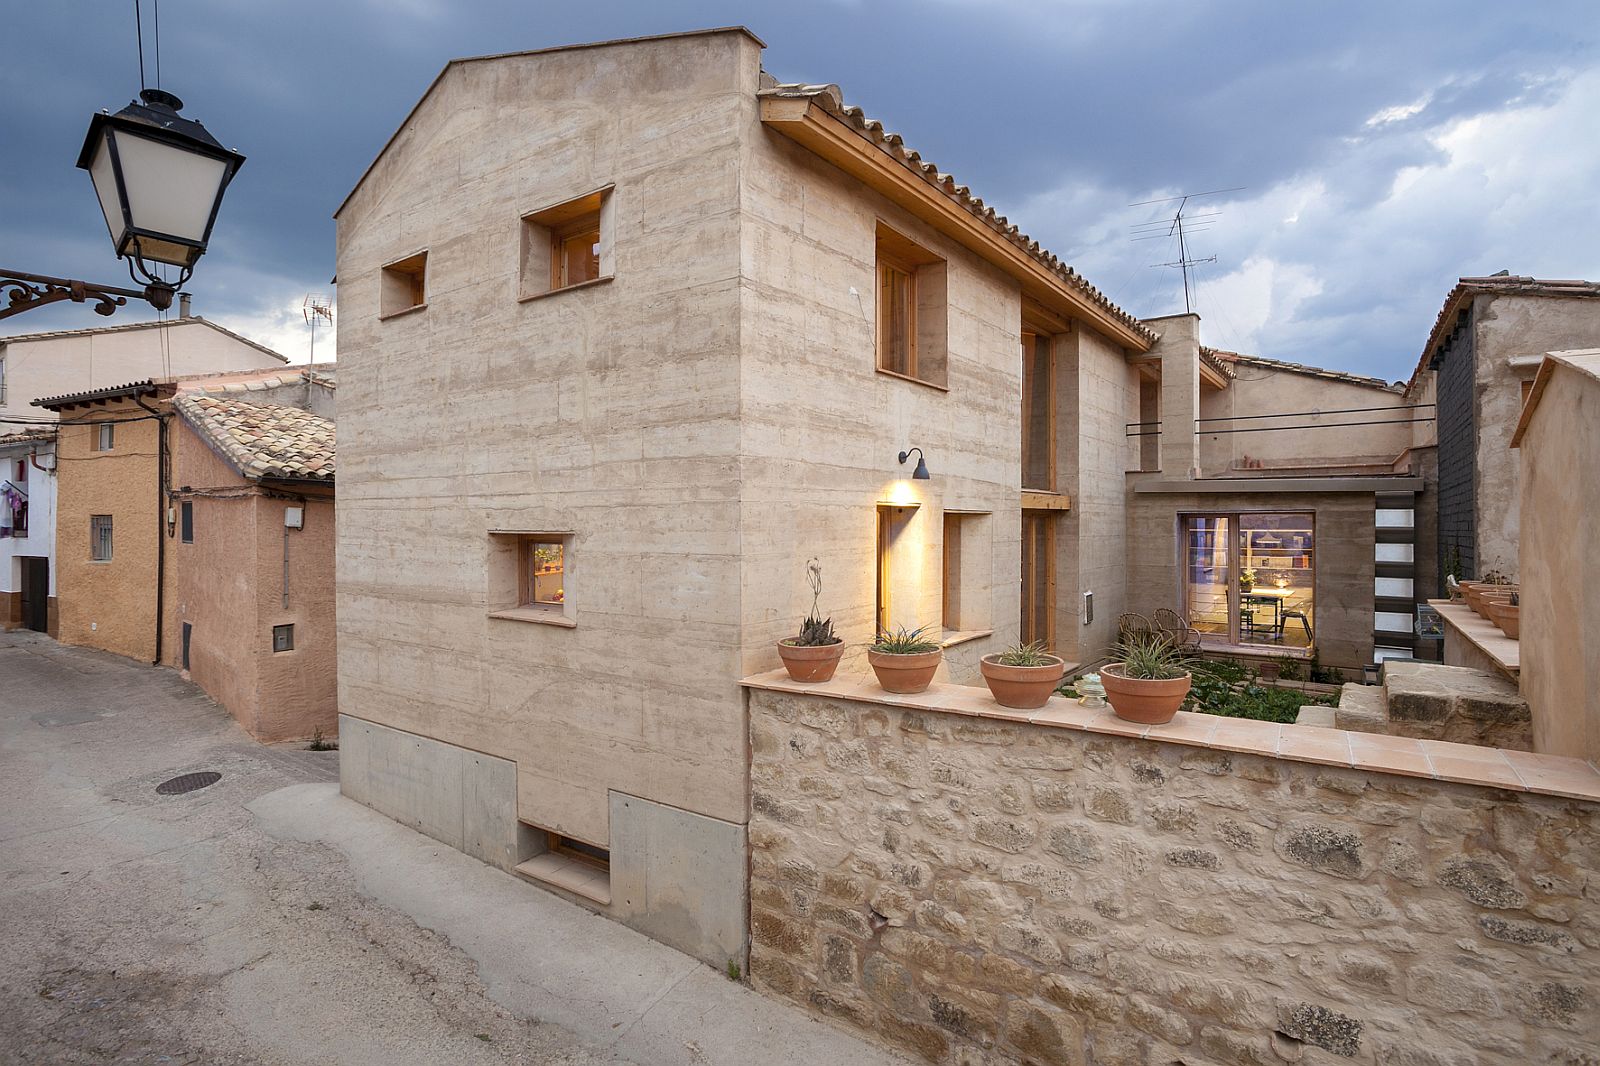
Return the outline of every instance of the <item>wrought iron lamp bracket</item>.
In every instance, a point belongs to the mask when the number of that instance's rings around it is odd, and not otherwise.
[[[31,309],[63,301],[83,303],[92,302],[96,313],[105,316],[111,315],[131,299],[146,301],[160,311],[171,306],[177,286],[156,278],[142,289],[131,289],[28,273],[0,267],[0,319],[4,319]]]

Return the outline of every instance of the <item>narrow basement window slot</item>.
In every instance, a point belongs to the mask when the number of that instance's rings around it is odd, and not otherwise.
[[[545,829],[546,850],[515,867],[516,873],[531,880],[552,886],[602,905],[611,904],[609,850]]]

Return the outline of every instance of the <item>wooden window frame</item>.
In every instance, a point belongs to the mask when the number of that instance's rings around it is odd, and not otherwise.
[[[1055,606],[1057,573],[1056,565],[1058,526],[1056,519],[1059,511],[1029,508],[1022,511],[1022,555],[1019,579],[1021,624],[1019,635],[1023,642],[1042,640],[1047,650],[1053,651],[1056,646]],[[1044,550],[1043,588],[1041,594],[1046,605],[1043,613],[1045,633],[1041,634],[1031,632],[1032,616],[1035,612],[1028,609],[1034,604],[1026,578],[1029,572],[1027,552],[1037,550],[1037,538],[1029,535],[1029,523],[1040,525],[1047,533]],[[1036,558],[1033,572],[1037,581],[1040,572]]]
[[[881,506],[876,509],[876,541],[875,560],[876,590],[874,640],[878,634],[889,631],[892,614],[892,533],[895,515],[891,508]]]
[[[100,423],[95,426],[95,441],[93,450],[97,453],[107,453],[113,451],[115,446],[115,424],[109,423]]]
[[[919,380],[917,372],[917,332],[918,320],[916,267],[898,256],[880,249],[878,253],[877,273],[878,311],[877,370]],[[906,315],[906,364],[903,370],[890,365],[890,353],[893,342],[888,280],[892,274],[904,278]]]
[[[609,873],[609,850],[565,835],[552,830],[545,830],[546,850]]]
[[[1055,338],[1050,334],[1025,326],[1022,333],[1024,350],[1021,406],[1022,418],[1022,490],[1053,493],[1058,490],[1057,435],[1057,388],[1054,349]],[[1046,485],[1031,484],[1026,480],[1030,467],[1030,421],[1032,406],[1030,401],[1041,386],[1031,368],[1036,359],[1044,368],[1045,428],[1043,445],[1045,449]],[[1029,348],[1029,337],[1033,346]]]
[[[941,573],[942,585],[942,625],[946,631],[959,631],[964,628],[961,624],[961,597],[960,592],[962,560],[962,514],[947,512],[943,516],[943,543]]]
[[[1207,643],[1206,638],[1225,637],[1225,647],[1270,649],[1285,654],[1314,652],[1317,646],[1315,635],[1304,649],[1281,644],[1246,642],[1241,631],[1240,614],[1243,602],[1239,579],[1244,562],[1240,546],[1244,518],[1268,515],[1282,516],[1305,515],[1309,517],[1311,544],[1310,586],[1314,626],[1316,605],[1320,598],[1320,577],[1317,511],[1292,508],[1273,509],[1221,510],[1196,510],[1178,512],[1177,555],[1178,599],[1183,617],[1193,619],[1189,601],[1188,560],[1187,552],[1190,521],[1194,519],[1227,519],[1229,526],[1227,545],[1227,605],[1228,629],[1225,635],[1202,632],[1202,644]]]
[[[518,580],[518,609],[543,611],[557,615],[565,615],[565,580],[570,549],[569,537],[551,534],[525,534],[519,536],[517,546]],[[562,600],[557,601],[536,599],[536,573],[533,567],[533,555],[540,545],[555,545],[561,549]]]

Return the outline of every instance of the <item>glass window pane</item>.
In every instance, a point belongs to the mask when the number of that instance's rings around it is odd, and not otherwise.
[[[1314,534],[1312,513],[1241,514],[1238,533],[1241,640],[1246,643],[1267,644],[1304,648],[1311,646],[1314,632]]]
[[[1185,519],[1183,536],[1184,612],[1192,625],[1202,633],[1213,635],[1221,641],[1231,640],[1229,597],[1230,569],[1228,556],[1230,539],[1229,518],[1225,516],[1192,516]]]
[[[529,603],[559,605],[564,604],[564,544],[560,542],[530,541],[529,546],[529,586],[527,593]]]

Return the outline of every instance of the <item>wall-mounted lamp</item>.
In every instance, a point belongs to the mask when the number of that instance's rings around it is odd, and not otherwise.
[[[898,462],[903,465],[906,463],[911,453],[915,452],[918,456],[918,461],[912,475],[912,480],[929,480],[931,476],[927,467],[922,450],[918,447],[913,447],[898,454]]]

